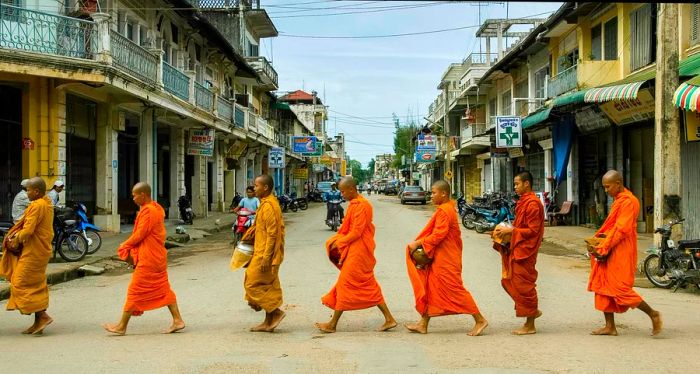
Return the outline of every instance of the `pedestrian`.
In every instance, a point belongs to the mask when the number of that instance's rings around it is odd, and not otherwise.
[[[374,236],[375,228],[372,222],[373,212],[371,204],[358,193],[355,180],[351,177],[345,177],[340,180],[340,190],[343,196],[349,203],[347,217],[336,234],[326,241],[326,248],[330,258],[340,270],[336,283],[330,291],[320,299],[325,306],[335,310],[329,322],[314,324],[321,331],[327,333],[334,333],[339,319],[344,311],[365,309],[377,306],[383,314],[385,321],[376,331],[388,331],[397,325],[386,304],[379,285],[374,276],[374,269],[376,262],[374,254],[375,246]]]
[[[60,197],[59,198],[59,194],[65,189],[64,182],[61,180],[56,180],[53,185],[51,189],[49,190],[47,195],[48,195],[52,202],[53,206],[58,206]]]
[[[132,192],[133,201],[140,206],[140,210],[136,218],[131,236],[118,247],[118,256],[134,267],[134,271],[127,292],[126,300],[119,323],[102,325],[106,331],[119,335],[125,335],[131,316],[140,316],[146,311],[152,310],[167,306],[172,316],[172,324],[163,333],[174,333],[185,328],[185,323],[182,318],[177,303],[176,296],[169,283],[167,269],[167,251],[164,245],[166,236],[166,231],[164,223],[165,215],[164,209],[156,202],[151,199],[151,188],[149,184],[140,181],[133,187]]]
[[[533,178],[530,172],[524,171],[517,174],[514,179],[515,192],[519,197],[516,207],[515,221],[511,227],[498,226],[494,232],[494,236],[504,238],[505,245],[494,242],[494,249],[500,252],[502,259],[502,277],[501,284],[505,290],[515,302],[516,317],[525,317],[526,321],[522,327],[511,332],[515,335],[536,334],[535,319],[541,316],[542,312],[538,308],[538,297],[536,287],[536,282],[538,275],[536,268],[537,255],[541,244],[544,232],[544,209],[542,203],[532,190],[532,184]]]
[[[14,198],[12,206],[12,217],[15,224],[20,220],[30,203],[30,201],[27,195],[27,184],[30,179],[25,179],[21,181],[21,189]]]
[[[250,329],[251,332],[273,332],[286,315],[280,308],[283,301],[283,295],[279,277],[279,270],[284,257],[284,244],[285,228],[281,210],[277,198],[273,195],[274,181],[271,176],[263,174],[255,179],[254,193],[260,200],[260,205],[256,213],[255,225],[243,236],[242,241],[254,241],[254,253],[246,270],[244,283],[245,297],[250,307],[256,311],[265,310],[265,318],[262,323]]]
[[[603,176],[602,184],[607,194],[614,199],[610,212],[600,229],[596,232],[595,237],[604,238],[601,243],[592,248],[591,269],[588,286],[588,290],[595,293],[595,308],[604,313],[605,326],[592,332],[591,335],[617,335],[614,313],[624,313],[630,308],[638,308],[650,317],[652,324],[652,335],[658,335],[662,329],[662,323],[661,314],[649,306],[633,289],[637,260],[637,219],[640,208],[640,203],[633,193],[624,187],[622,177],[618,171],[610,170]]]
[[[46,185],[43,179],[39,177],[35,177],[28,180],[26,184],[26,195],[31,202],[22,217],[9,231],[6,235],[2,246],[4,250],[0,264],[0,274],[4,276],[10,286],[10,296],[6,306],[6,310],[16,310],[25,315],[34,314],[34,323],[21,333],[26,334],[40,335],[53,320],[46,312],[49,305],[49,293],[46,278],[46,269],[52,253],[51,243],[54,235],[53,226],[53,207],[50,200],[46,195]]]
[[[461,233],[454,200],[450,199],[451,193],[450,185],[445,181],[441,180],[433,183],[431,199],[433,203],[437,208],[431,219],[419,234],[415,241],[409,244],[407,250],[407,270],[414,291],[415,301],[415,307],[422,318],[418,323],[404,325],[410,332],[427,333],[429,321],[433,317],[457,314],[470,314],[474,319],[475,325],[468,334],[472,336],[479,336],[488,325],[487,321],[480,312],[470,292],[465,289],[462,278],[462,244]],[[418,269],[410,252],[420,247],[433,260],[426,268]]]

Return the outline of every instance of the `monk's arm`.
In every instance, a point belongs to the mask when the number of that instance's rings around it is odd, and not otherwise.
[[[518,245],[529,240],[536,240],[541,235],[542,223],[544,219],[543,210],[539,201],[535,201],[530,203],[525,211],[525,219],[523,220],[526,226],[520,227],[515,227],[512,233],[511,248],[512,248],[515,260],[519,260],[527,258],[534,254],[539,249],[531,245]]]
[[[148,235],[152,230],[152,220],[150,212],[150,209],[144,209],[144,211],[139,214],[138,218],[138,225],[134,229],[133,233],[126,241],[122,243],[120,247],[127,247],[134,248],[138,246]]]
[[[44,216],[45,209],[38,208],[37,204],[33,204],[35,205],[30,205],[25,214],[25,222],[21,230],[17,234],[17,238],[20,243],[24,243],[27,239],[33,235],[38,225],[42,220]]]
[[[449,231],[449,221],[447,216],[445,212],[439,209],[435,212],[436,218],[435,224],[430,234],[420,239],[420,241],[426,254],[431,255],[435,249],[435,248],[439,246],[446,237]]]
[[[263,213],[264,214],[262,218],[263,222],[259,222],[263,225],[265,232],[265,246],[263,254],[263,260],[269,263],[274,255],[275,245],[280,238],[280,229],[281,223],[272,209],[268,206]]]
[[[352,209],[348,209],[348,214],[352,214],[351,220],[351,224],[348,233],[337,240],[336,244],[339,248],[344,247],[352,243],[360,238],[368,222],[366,216],[365,208],[363,204],[356,204]]]
[[[634,224],[636,222],[638,210],[634,208],[633,202],[629,199],[622,201],[619,208],[620,212],[614,225],[611,230],[606,233],[607,235],[604,241],[595,249],[601,256],[605,256],[627,236],[631,234],[633,230]]]

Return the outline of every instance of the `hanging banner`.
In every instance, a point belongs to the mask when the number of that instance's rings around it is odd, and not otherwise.
[[[437,151],[437,136],[431,135],[419,134],[417,140],[416,151]]]
[[[655,101],[648,88],[638,92],[637,99],[629,100],[615,100],[600,105],[600,107],[610,118],[614,122],[618,125],[623,125],[631,123],[650,120],[654,120],[655,110]]]
[[[188,155],[209,156],[209,157],[213,156],[214,143],[214,139],[215,135],[214,130],[210,129],[202,129],[198,130],[190,130],[189,133]]]
[[[294,168],[292,174],[294,179],[301,179],[305,180],[308,179],[308,169],[306,168]]]
[[[522,131],[521,118],[512,116],[496,116],[496,148],[518,148],[522,147]]]
[[[317,145],[318,139],[314,136],[293,136],[292,138],[293,152],[298,153],[305,155],[309,155],[313,154],[317,152]]]
[[[268,168],[285,168],[285,152],[284,148],[278,147],[274,147],[269,150],[268,159]]]
[[[348,175],[352,174],[350,169],[350,172],[348,172],[346,160],[342,160],[341,163],[340,172],[342,176]]]
[[[696,112],[685,111],[686,135],[687,141],[700,141],[700,113]]]

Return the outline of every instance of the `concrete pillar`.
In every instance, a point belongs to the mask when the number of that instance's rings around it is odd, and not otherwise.
[[[224,179],[223,181],[224,173],[222,147],[222,143],[215,141],[213,161],[213,173],[211,182],[214,188],[212,189],[213,197],[210,209],[213,211],[223,211],[224,193]]]
[[[110,29],[110,15],[106,13],[93,13],[89,16],[95,21],[97,28],[97,52],[94,58],[98,61],[110,65],[112,64],[111,46]]]
[[[139,139],[139,181],[150,183],[153,190],[152,194],[154,197],[157,191],[153,184],[154,178],[154,152],[156,139],[154,139],[154,126],[152,112],[155,109],[150,109],[145,111],[141,117],[141,133]]]
[[[112,125],[117,119],[118,114],[115,108],[108,104],[99,104],[97,111],[96,150],[96,212],[93,218],[95,224],[103,230],[113,232],[120,232],[120,217],[118,213],[118,181],[117,177],[118,169],[118,134],[113,129]]]
[[[259,151],[256,155],[255,158],[254,177],[258,177],[257,176],[262,174],[262,161],[264,156],[263,152]]]
[[[185,150],[185,132],[183,129],[172,127],[170,135],[170,166],[171,174],[169,184],[170,182],[171,199],[170,203],[169,218],[174,219],[179,218],[179,211],[177,208],[177,201],[179,197],[185,194],[185,168],[184,164]]]
[[[198,217],[204,217],[208,216],[208,211],[207,207],[208,203],[207,188],[207,158],[204,156],[194,156],[194,174],[192,182],[192,207]]]
[[[553,147],[553,139],[550,138],[542,141],[538,142],[544,151],[544,171],[545,185],[544,192],[552,193],[552,185],[547,178],[553,177],[551,171],[553,170],[552,165],[553,155],[552,151]]]

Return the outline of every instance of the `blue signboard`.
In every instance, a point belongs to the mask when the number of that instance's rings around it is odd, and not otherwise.
[[[437,151],[437,136],[431,135],[419,134],[417,140],[416,151]]]
[[[431,163],[436,161],[437,153],[436,151],[417,151],[415,154],[415,159],[416,163]]]
[[[318,141],[315,136],[293,136],[292,139],[293,148],[293,152],[298,153],[305,154],[316,153],[316,146]]]

